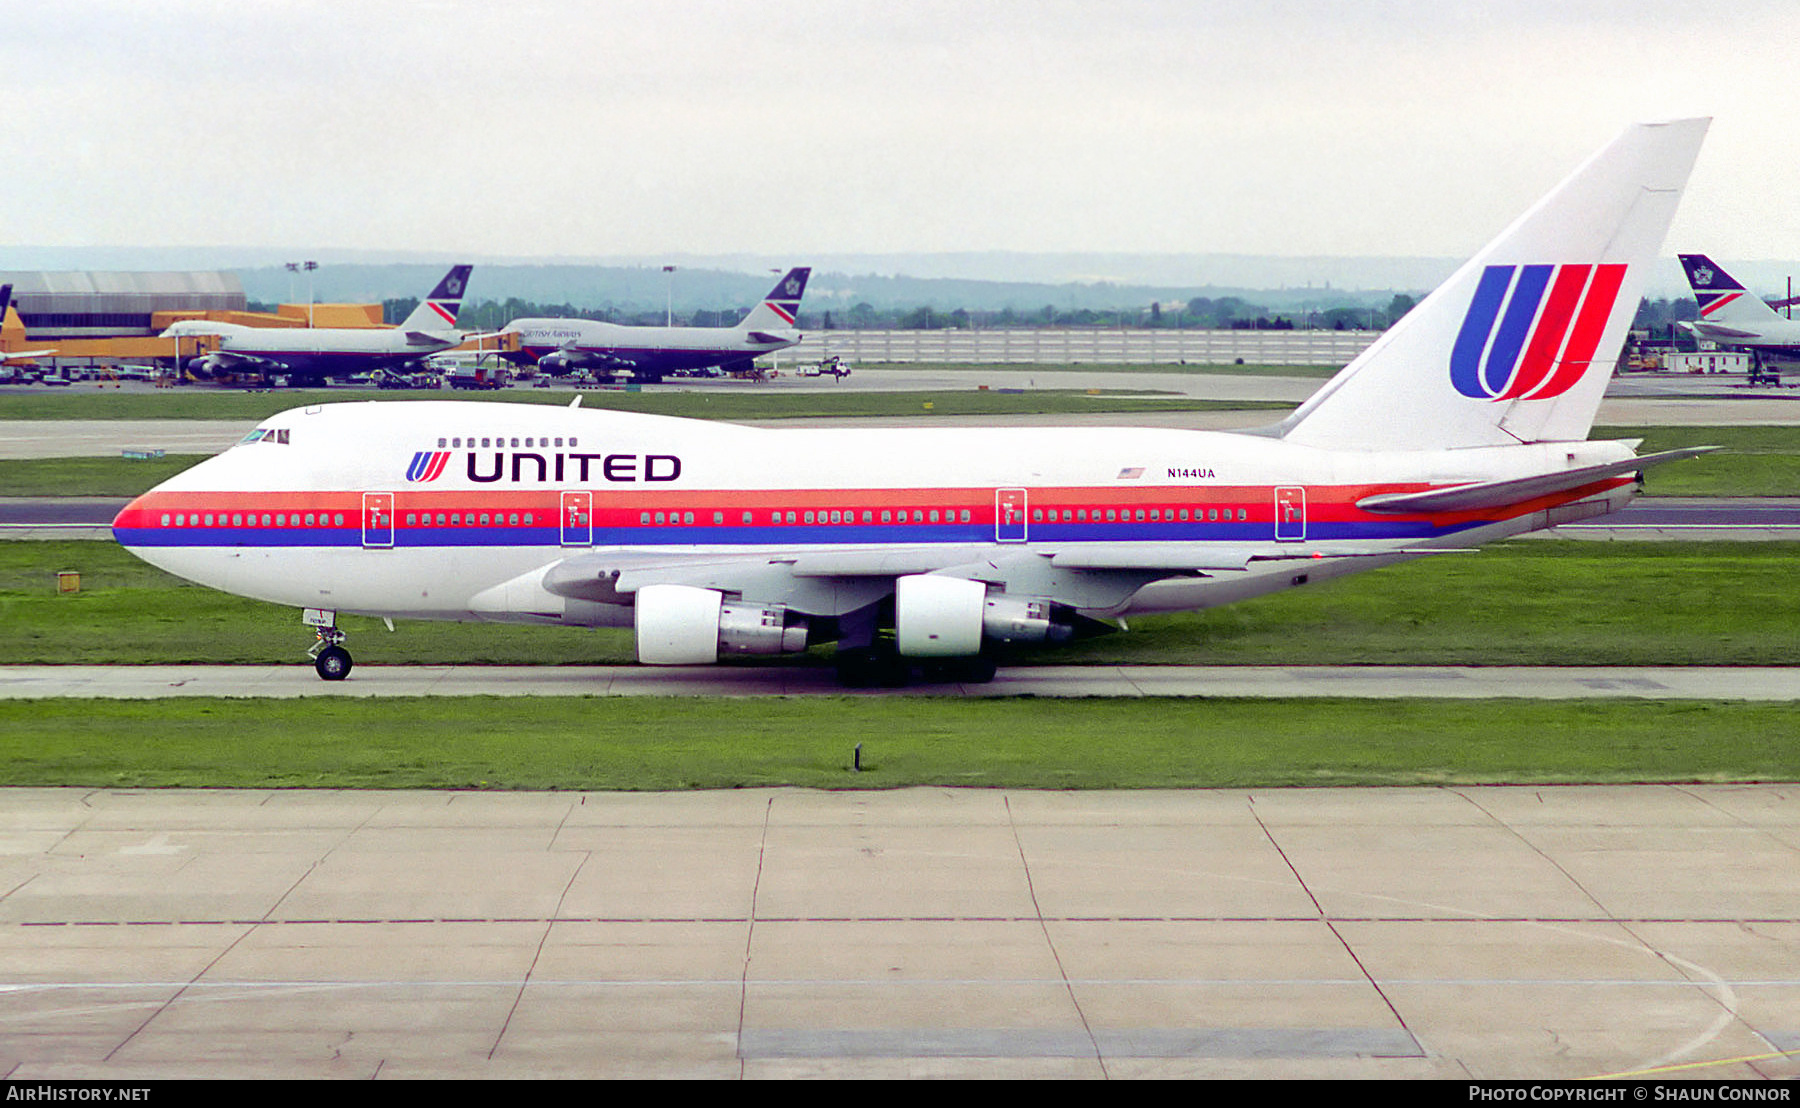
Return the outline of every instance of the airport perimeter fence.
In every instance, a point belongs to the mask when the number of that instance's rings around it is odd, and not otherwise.
[[[811,362],[835,355],[854,363],[1192,364],[1345,365],[1380,337],[1377,331],[1301,331],[1102,329],[1002,329],[998,330],[838,330],[809,332],[798,346],[782,352],[781,361]]]

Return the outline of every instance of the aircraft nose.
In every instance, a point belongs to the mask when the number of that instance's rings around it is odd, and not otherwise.
[[[158,513],[157,501],[159,496],[158,489],[153,489],[129,501],[116,515],[111,526],[115,541],[128,548],[144,545],[144,534],[156,521]]]

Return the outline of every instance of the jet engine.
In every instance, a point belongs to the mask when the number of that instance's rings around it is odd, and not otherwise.
[[[895,619],[898,654],[911,657],[955,657],[979,654],[984,637],[1002,642],[1064,641],[1073,636],[1073,625],[1057,618],[1053,602],[1042,598],[1016,597],[1001,593],[989,594],[986,583],[963,578],[937,575],[908,575],[896,580]]]
[[[717,661],[721,653],[767,655],[805,651],[808,631],[805,621],[791,620],[785,607],[728,601],[721,592],[691,586],[658,584],[636,590],[634,616],[638,660],[646,664],[709,664]]]

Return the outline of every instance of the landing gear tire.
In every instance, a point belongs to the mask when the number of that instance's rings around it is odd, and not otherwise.
[[[836,663],[838,683],[846,688],[868,688],[875,687],[898,688],[908,684],[910,677],[910,666],[895,654],[865,649],[854,649],[840,652]]]
[[[924,667],[923,675],[926,682],[939,683],[984,684],[992,681],[997,674],[997,664],[987,657],[973,657],[949,659],[934,662]]]
[[[332,645],[321,650],[315,658],[315,668],[320,678],[329,681],[343,680],[351,671],[354,662],[349,652],[341,646]]]

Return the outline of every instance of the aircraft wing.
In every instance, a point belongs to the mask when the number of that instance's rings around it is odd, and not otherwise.
[[[1102,611],[1118,608],[1146,583],[1164,578],[1202,576],[1245,571],[1257,562],[1405,556],[1451,552],[1440,548],[1367,551],[1316,544],[1245,544],[1238,546],[1152,543],[1048,544],[998,549],[991,543],[730,554],[659,552],[638,549],[598,550],[561,559],[499,587],[495,601],[512,589],[601,604],[632,605],[638,591],[648,586],[674,584],[721,591],[757,603],[781,604],[811,615],[842,615],[892,594],[898,577],[930,575],[982,581],[1019,594],[1044,597],[1077,610]]]
[[[56,353],[55,348],[29,351],[0,352],[0,365],[18,360],[29,360],[37,358],[50,356]]]
[[[1377,513],[1405,513],[1473,510],[1510,506],[1542,496],[1565,491],[1667,462],[1688,458],[1721,449],[1713,445],[1667,451],[1617,462],[1522,478],[1468,484],[1408,493],[1382,494],[1357,501],[1358,508]]]

